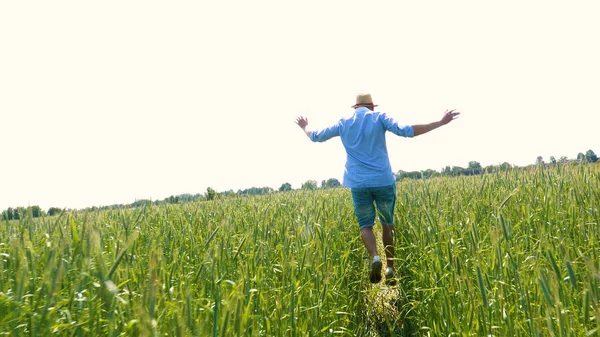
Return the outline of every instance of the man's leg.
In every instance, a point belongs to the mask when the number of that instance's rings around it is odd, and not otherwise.
[[[376,244],[376,240],[373,231],[376,215],[373,196],[367,188],[351,188],[354,209],[360,230],[362,240],[372,260],[378,254]]]
[[[378,255],[376,244],[376,239],[373,232],[373,227],[365,227],[360,230],[361,234],[362,240],[369,254],[371,259]]]
[[[367,249],[370,256],[369,276],[370,282],[375,283],[380,282],[381,278],[382,261],[378,254],[376,244],[376,240],[373,231],[373,226],[361,228],[361,236],[364,244]]]
[[[385,249],[387,269],[385,274],[388,284],[395,284],[394,272],[395,244],[394,217],[394,212],[396,197],[396,190],[395,185],[390,185],[392,186],[383,187],[377,190],[375,199],[378,211],[379,211],[379,219],[382,224],[382,239]]]
[[[360,188],[356,189],[351,189],[354,207],[361,234],[361,238],[369,254],[370,258],[369,278],[372,283],[376,283],[380,282],[381,278],[382,261],[378,255],[376,244],[376,240],[373,231],[373,227],[376,215],[373,197],[368,189]]]
[[[387,268],[394,268],[395,240],[395,233],[393,225],[388,225],[382,224],[382,239],[385,249]]]

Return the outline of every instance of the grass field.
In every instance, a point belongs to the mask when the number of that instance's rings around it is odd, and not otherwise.
[[[398,285],[394,287],[368,284],[367,271],[368,257],[359,236],[348,189],[277,193],[260,197],[229,197],[220,200],[96,213],[72,212],[60,216],[0,223],[0,334],[12,336],[323,336],[600,336],[600,210],[600,166],[596,165],[519,170],[476,176],[399,182],[396,217]]]

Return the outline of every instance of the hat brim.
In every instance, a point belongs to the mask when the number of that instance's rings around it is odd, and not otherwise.
[[[359,106],[362,105],[364,106],[365,105],[373,105],[371,106],[376,107],[379,105],[373,104],[368,104],[363,103],[359,104],[356,104],[350,107],[355,108]]]

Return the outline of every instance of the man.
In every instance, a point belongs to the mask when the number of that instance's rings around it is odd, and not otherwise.
[[[333,137],[340,136],[347,155],[343,180],[343,186],[350,187],[355,211],[358,222],[362,240],[371,258],[369,279],[373,283],[378,283],[381,279],[382,262],[378,254],[373,228],[377,209],[382,227],[382,239],[385,249],[387,269],[385,275],[388,283],[394,284],[394,209],[396,198],[395,176],[391,168],[386,145],[385,132],[389,131],[399,136],[406,137],[414,137],[428,132],[446,124],[457,118],[460,113],[453,110],[446,110],[441,119],[433,123],[408,126],[402,126],[393,118],[382,112],[374,112],[375,105],[370,94],[359,94],[356,98],[356,104],[352,106],[355,110],[351,117],[341,119],[335,124],[325,129],[314,131],[307,130],[308,119],[301,116],[295,120],[298,125],[313,142],[323,142]]]

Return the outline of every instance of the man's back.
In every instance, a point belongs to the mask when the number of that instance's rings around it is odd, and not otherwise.
[[[359,107],[351,117],[342,119],[333,126],[313,133],[310,138],[314,141],[321,142],[336,136],[340,136],[347,155],[343,182],[344,186],[352,188],[387,186],[395,183],[395,178],[389,160],[386,143],[385,132],[390,131],[400,136],[407,137],[412,137],[413,131],[411,126],[399,126],[396,120],[388,116],[384,113],[372,111],[364,107]]]

